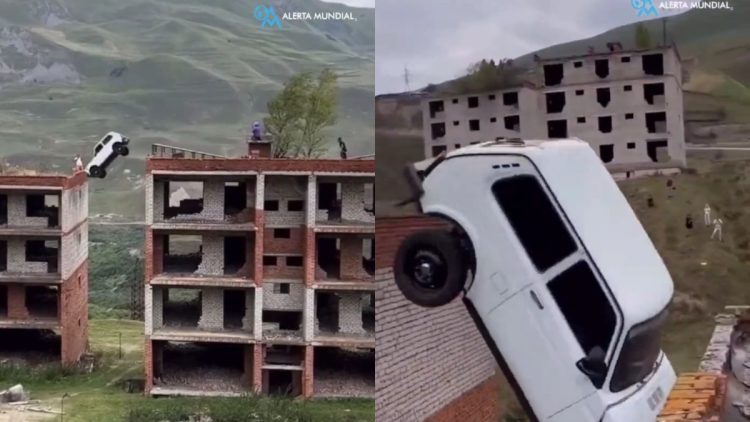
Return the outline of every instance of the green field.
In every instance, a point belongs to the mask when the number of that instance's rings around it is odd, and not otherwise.
[[[228,399],[162,398],[154,399],[145,397],[142,393],[126,393],[122,381],[134,378],[143,378],[143,323],[138,321],[96,319],[90,321],[90,349],[97,357],[97,368],[92,374],[85,374],[47,368],[39,371],[0,368],[0,386],[10,383],[20,383],[31,393],[32,399],[41,401],[38,406],[58,413],[63,402],[64,421],[75,422],[123,421],[132,422],[147,422],[186,421],[190,416],[201,415],[210,416],[215,421],[229,422],[252,421],[277,421],[300,422],[312,421],[354,422],[374,420],[374,402],[370,400],[314,400],[308,401],[252,397]],[[60,420],[60,417],[30,412],[22,414],[18,420]],[[120,355],[120,334],[122,338],[122,359]],[[2,411],[0,421],[5,421]],[[67,393],[69,397],[61,398]]]
[[[326,132],[333,147],[337,136],[344,137],[351,156],[373,153],[374,33],[374,10],[333,5],[314,0],[291,0],[277,6],[278,14],[286,10],[322,11],[339,10],[351,11],[358,21],[285,22],[283,29],[263,29],[251,14],[254,4],[229,0],[140,0],[132,3],[113,0],[0,0],[0,158],[19,166],[50,171],[68,171],[75,152],[90,157],[94,142],[110,130],[122,132],[134,140],[130,158],[116,161],[106,180],[92,182],[92,213],[117,213],[133,219],[143,217],[142,175],[144,158],[155,141],[234,157],[245,153],[244,142],[250,122],[264,118],[267,102],[276,95],[290,76],[301,71],[317,72],[329,66],[339,75],[339,121]],[[336,146],[330,154],[339,154]]]

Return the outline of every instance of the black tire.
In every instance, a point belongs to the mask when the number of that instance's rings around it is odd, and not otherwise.
[[[120,151],[119,154],[124,157],[128,156],[129,154],[129,148],[125,146],[123,146]]]
[[[467,276],[467,264],[460,243],[456,237],[445,231],[434,230],[413,233],[402,242],[396,256],[394,266],[394,273],[396,284],[407,299],[416,304],[425,307],[435,307],[444,305],[450,302],[458,296],[462,290]]]
[[[106,178],[107,173],[106,170],[102,169],[100,169],[100,174],[99,178],[102,179]]]
[[[119,142],[113,145],[113,150],[115,154],[120,155],[124,155],[122,151],[127,149],[127,147],[125,145]]]
[[[100,178],[102,177],[101,175],[103,170],[100,167],[96,166],[92,166],[89,170],[89,175],[92,177],[96,178]]]

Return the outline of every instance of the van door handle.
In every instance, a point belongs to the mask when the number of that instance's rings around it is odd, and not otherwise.
[[[532,290],[531,289],[530,294],[533,300],[539,308],[540,309],[544,309],[544,307],[541,301],[536,293]]]

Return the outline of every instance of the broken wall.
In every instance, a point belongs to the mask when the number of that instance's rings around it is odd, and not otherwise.
[[[7,272],[12,273],[20,273],[24,274],[33,273],[47,273],[50,265],[46,262],[35,262],[26,260],[26,243],[27,239],[19,238],[12,238],[7,240]]]
[[[303,311],[305,303],[305,286],[300,283],[277,283],[268,281],[264,283],[263,294],[263,309],[274,311]],[[275,290],[274,285],[285,284],[289,286],[289,293],[281,293]]]
[[[48,227],[49,217],[31,217],[27,216],[27,199],[28,193],[14,193],[10,192],[7,194],[8,220],[8,226],[27,227]]]

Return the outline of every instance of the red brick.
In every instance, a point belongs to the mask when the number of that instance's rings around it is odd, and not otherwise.
[[[304,282],[308,287],[315,283],[315,275],[317,266],[316,243],[316,235],[313,228],[305,228],[304,250],[305,256]]]
[[[268,228],[264,229],[264,254],[290,254],[301,255],[305,253],[305,227],[298,227],[296,228],[287,228],[290,232],[290,238],[287,239],[274,237],[274,228]]]
[[[425,216],[412,216],[410,217],[384,218],[377,218],[375,239],[376,237],[375,248],[376,268],[380,269],[391,267],[397,251],[402,241],[409,235],[417,231],[424,230],[440,229],[449,227],[448,223],[438,218]]]
[[[499,374],[488,379],[484,382],[476,386],[448,404],[427,419],[426,422],[455,422],[460,421],[483,422],[496,422],[501,420],[502,410],[500,406],[499,397],[501,377]]]
[[[62,282],[59,302],[61,330],[61,357],[63,365],[70,365],[76,363],[86,351],[88,347],[88,260],[84,262],[67,280]]]
[[[311,398],[314,394],[314,347],[309,345],[305,347],[304,364],[303,371],[302,396],[306,398]]]
[[[254,274],[253,274],[256,285],[261,286],[264,276],[263,258],[264,250],[264,232],[265,218],[264,211],[256,209],[254,220],[257,229],[255,233],[254,264]]]
[[[375,160],[307,159],[258,159],[238,158],[216,159],[193,159],[148,157],[145,170],[149,173],[156,170],[175,171],[256,171],[260,172],[271,171],[312,172],[348,172],[375,173]]]
[[[25,286],[17,284],[8,284],[7,297],[8,305],[7,314],[9,319],[28,319],[30,316],[25,304]]]

